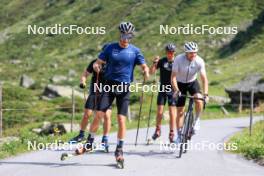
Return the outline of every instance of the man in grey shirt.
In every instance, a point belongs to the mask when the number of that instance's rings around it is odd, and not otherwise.
[[[200,98],[204,98],[208,103],[208,82],[206,73],[204,60],[199,56],[197,55],[198,49],[198,45],[193,42],[187,42],[184,46],[185,53],[178,55],[175,59],[173,65],[171,77],[171,82],[174,92],[174,97],[180,93],[186,95],[188,91],[189,94],[195,97]],[[184,118],[184,109],[186,98],[184,97],[179,97],[176,105],[177,109],[176,128],[177,128],[178,136],[176,142],[180,142],[180,137],[181,129],[183,125]],[[200,100],[195,100],[196,121],[194,127],[194,131],[200,130],[200,115],[202,111],[203,107],[203,102]],[[203,89],[203,96],[202,94],[199,83],[197,79],[197,74],[200,73]]]

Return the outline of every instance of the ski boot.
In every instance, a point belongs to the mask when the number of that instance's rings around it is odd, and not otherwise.
[[[169,139],[170,143],[175,143],[174,134],[173,130],[172,132],[171,130],[169,134]]]
[[[76,136],[69,141],[69,143],[77,143],[81,142],[85,140],[85,136],[80,134]]]

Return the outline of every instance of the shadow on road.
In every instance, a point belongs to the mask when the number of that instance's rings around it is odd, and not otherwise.
[[[0,165],[27,165],[44,166],[57,167],[74,166],[103,166],[115,167],[115,164],[89,164],[73,163],[65,163],[59,162],[61,163],[49,162],[25,162],[19,161],[15,162],[9,161],[5,161],[7,162],[0,162]]]

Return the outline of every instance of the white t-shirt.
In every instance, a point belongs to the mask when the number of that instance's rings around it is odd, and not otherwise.
[[[187,58],[185,53],[178,55],[174,60],[173,66],[172,68],[172,72],[175,72],[177,81],[183,83],[187,83],[195,81],[197,78],[197,73],[201,73],[205,74],[206,73],[204,60],[199,56],[197,55],[195,59],[193,61],[189,61]]]

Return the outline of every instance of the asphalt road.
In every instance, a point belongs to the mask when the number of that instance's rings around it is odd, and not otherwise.
[[[192,146],[197,147],[190,150],[180,158],[175,157],[179,154],[176,146],[171,146],[170,150],[165,150],[165,147],[161,147],[159,143],[147,146],[145,141],[146,129],[140,129],[137,148],[134,145],[136,130],[130,130],[127,132],[126,143],[124,147],[125,169],[116,169],[115,164],[114,153],[116,137],[115,133],[111,134],[109,142],[114,143],[110,147],[110,153],[102,153],[98,152],[70,158],[64,161],[60,161],[60,154],[66,151],[50,150],[32,152],[24,154],[4,160],[0,160],[0,175],[11,176],[28,176],[32,175],[43,176],[58,176],[62,175],[67,176],[79,175],[81,176],[88,175],[105,176],[130,175],[151,176],[158,175],[167,176],[171,175],[198,176],[264,176],[264,168],[252,162],[248,161],[237,155],[226,152],[220,149],[215,149],[216,146],[221,147],[224,141],[234,133],[247,126],[249,123],[249,118],[237,118],[233,119],[206,120],[201,121],[201,130],[193,137]],[[168,126],[162,126],[162,135],[160,142],[167,143],[168,131]],[[150,133],[151,135],[155,129],[151,128]],[[263,117],[253,119],[258,120]],[[100,137],[97,137],[99,142]]]

